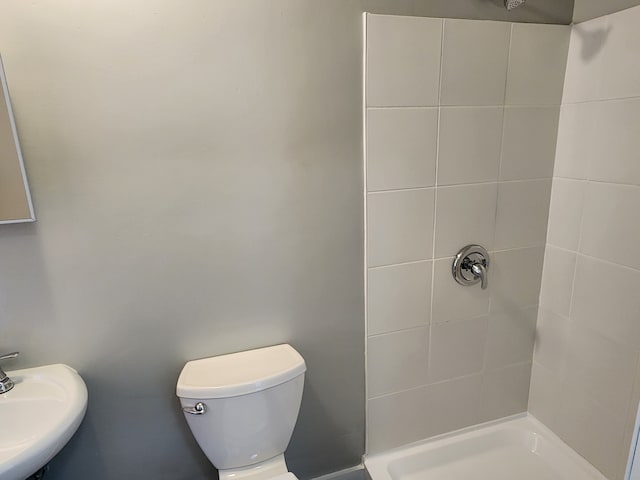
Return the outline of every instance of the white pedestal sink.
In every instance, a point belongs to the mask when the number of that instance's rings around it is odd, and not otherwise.
[[[75,370],[65,365],[57,364],[7,372],[8,376],[15,382],[15,387],[8,392],[0,395],[0,476],[1,480],[24,480],[45,465],[60,451],[73,435],[79,426],[85,414],[87,402],[87,391],[85,383]]]

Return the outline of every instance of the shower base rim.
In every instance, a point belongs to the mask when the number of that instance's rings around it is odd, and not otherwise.
[[[608,480],[605,476],[533,416],[527,412],[441,435],[390,450],[365,456],[364,464],[367,472],[372,480],[461,480],[469,478],[476,480],[498,480],[513,478],[524,480],[542,478],[546,480]]]

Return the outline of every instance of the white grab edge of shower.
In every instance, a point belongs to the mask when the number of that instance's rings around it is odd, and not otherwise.
[[[534,454],[537,461],[557,472],[559,480],[608,480],[600,472],[566,444],[550,430],[531,415],[525,413],[452,432],[388,451],[367,456],[364,461],[365,467],[372,480],[409,480],[419,472],[423,478],[438,478],[436,469],[449,464],[459,470],[464,467],[463,461],[472,461],[470,452],[476,453],[480,450],[489,451],[493,448],[496,452],[505,447],[522,447],[524,451]],[[474,475],[475,480],[496,479],[494,470],[484,472],[475,470]],[[522,478],[516,470],[512,478]]]

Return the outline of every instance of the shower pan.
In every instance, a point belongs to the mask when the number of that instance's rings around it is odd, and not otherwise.
[[[404,449],[368,457],[365,461],[366,468],[373,480],[515,480],[607,480],[604,476],[563,442],[551,431],[529,414],[460,431],[408,447]]]

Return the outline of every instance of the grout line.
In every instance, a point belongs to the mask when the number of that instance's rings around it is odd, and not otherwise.
[[[417,187],[413,187],[399,188],[383,190],[373,190],[365,193],[370,194],[374,194],[395,193],[404,192],[419,191],[432,190],[438,187],[434,186]]]
[[[590,181],[586,179],[581,179],[570,177],[565,177],[558,175],[552,178],[553,181],[557,180],[568,181],[577,183],[578,182],[583,182],[585,183]]]
[[[392,330],[379,333],[375,333],[368,336],[367,339],[376,338],[384,336],[416,330],[416,331],[422,329],[430,327],[430,323],[426,323],[422,325],[414,326]]]
[[[513,46],[513,32],[516,25],[512,22],[509,29],[509,36],[508,40],[509,44],[507,55],[507,68],[505,77],[504,82],[503,107],[506,107],[507,103],[507,93],[509,86],[509,78],[512,72],[512,68],[511,61]]]
[[[395,263],[379,265],[370,266],[369,265],[368,270],[380,269],[385,268],[399,266],[410,265],[418,263],[428,262],[432,262],[437,259],[418,259],[420,260],[415,260],[404,262]],[[445,257],[448,258],[450,257]]]
[[[633,100],[640,100],[640,95],[636,95],[634,96],[630,96],[618,97],[603,99],[594,99],[577,101],[567,102],[563,101],[562,106],[571,105],[578,105],[593,104],[613,102],[619,102]]]
[[[541,182],[546,181],[551,182],[553,179],[553,177],[539,177],[537,178],[522,179],[504,180],[499,180],[498,183],[503,184],[523,183],[530,182]]]
[[[371,110],[377,109],[379,110],[398,109],[434,109],[438,108],[438,105],[368,105],[366,109]]]
[[[585,179],[584,182],[596,184],[601,185],[605,185],[612,186],[621,187],[640,188],[640,184],[634,184],[618,182],[604,181],[592,179]],[[561,178],[565,178],[563,177],[558,177]]]
[[[367,106],[366,109],[367,111],[378,110],[395,110],[393,109],[400,110],[434,110],[438,108],[438,105],[427,105],[421,106],[411,105],[409,106]]]
[[[394,193],[408,191],[454,188],[469,187],[496,184],[505,184],[520,183],[533,182],[552,181],[554,177],[538,177],[534,178],[501,180],[499,179],[495,179],[484,181],[462,183],[442,184],[427,186],[389,189],[373,190],[366,192],[369,194]],[[437,174],[437,165],[436,167],[436,176]],[[598,182],[602,184],[607,182]],[[630,186],[636,186],[634,185],[629,185]]]
[[[445,37],[446,19],[441,19],[441,42],[438,87],[438,115],[436,145],[436,155],[435,176],[434,181],[437,187],[440,159],[441,114],[442,110],[441,104],[442,100],[443,69],[444,59]],[[435,276],[435,260],[431,265],[431,286],[429,294],[429,319],[427,331],[428,338],[426,339],[427,353],[427,364],[424,366],[425,370],[425,378],[429,378],[432,350],[432,328],[434,316],[434,294],[436,281]],[[432,258],[435,258],[437,233],[438,194],[438,187],[434,191],[434,198],[432,228]]]
[[[395,193],[410,191],[419,191],[435,189],[437,187],[433,186],[428,186],[430,187],[415,187],[401,188],[385,190],[377,190],[366,192],[364,193],[369,194]]]
[[[576,255],[573,274],[571,290],[569,301],[569,318],[573,319],[574,301],[575,287],[576,283],[578,262],[582,243],[582,239],[585,216],[585,204],[586,200],[588,183],[582,186],[580,206],[580,218],[578,232],[578,242],[576,248],[575,255]],[[549,213],[549,218],[551,215],[551,206],[550,204]],[[545,257],[546,255],[546,246],[545,248]]]
[[[485,339],[484,337],[483,347],[482,370],[481,369],[482,377],[480,381],[480,388],[482,393],[484,385],[485,379],[485,373],[488,369],[487,365],[489,356],[488,355],[488,351],[490,336],[491,320],[496,312],[492,312],[492,301],[493,295],[489,292],[489,297],[487,305]]]
[[[506,109],[506,100],[507,96],[508,80],[511,69],[512,39],[513,35],[514,23],[511,23],[509,31],[509,46],[507,54],[507,69],[504,82],[504,89],[502,111],[500,142],[500,149],[497,175],[499,182],[502,175],[504,148]],[[497,238],[499,205],[500,204],[501,192],[500,183],[498,183],[496,190],[496,200],[494,210],[494,220],[493,235],[491,249],[495,247]],[[491,312],[493,310],[494,296],[490,293],[488,303],[488,311]],[[488,327],[487,329],[487,337],[485,340],[485,360],[487,356],[486,351],[488,344]],[[481,391],[484,387],[485,379],[483,374],[481,381]]]
[[[577,102],[565,104],[559,103],[542,103],[530,104],[526,103],[502,104],[444,104],[434,105],[430,104],[416,105],[370,105],[366,108],[370,110],[378,109],[380,110],[395,109],[432,109],[440,107],[450,109],[470,109],[499,108],[503,107],[514,108],[558,108],[564,105],[571,105],[577,103],[590,103],[593,101],[586,101],[584,102]],[[636,98],[640,99],[640,97],[629,97],[627,98],[604,100],[601,101],[608,101],[623,100],[631,98]]]
[[[535,244],[531,245],[514,247],[498,249],[493,249],[495,250],[490,251],[490,253],[506,253],[516,251],[544,248],[546,244],[544,240],[543,243]]]
[[[410,265],[422,263],[432,262],[435,260],[431,259],[426,259],[422,260],[418,260],[391,264],[386,264],[384,265],[367,267],[368,272],[369,271],[395,267],[398,266]]]
[[[582,257],[599,262],[612,266],[619,267],[626,270],[637,273],[640,273],[640,268],[633,267],[631,266],[618,263],[605,259],[591,255],[587,254],[574,250],[548,243],[547,246],[553,248],[560,250],[566,253],[570,253],[575,254],[579,257]]]
[[[469,378],[481,376],[483,377],[485,370],[483,369],[472,373],[449,378],[444,380],[440,380],[436,382],[426,383],[392,392],[382,394],[367,398],[368,401],[375,400],[400,394],[419,390],[428,387],[441,385]],[[501,371],[509,368],[533,364],[533,361],[526,361],[522,362],[518,362],[490,369],[490,371]]]
[[[505,102],[504,107],[507,109],[555,109],[559,110],[563,105],[559,103],[549,104],[506,104]]]

